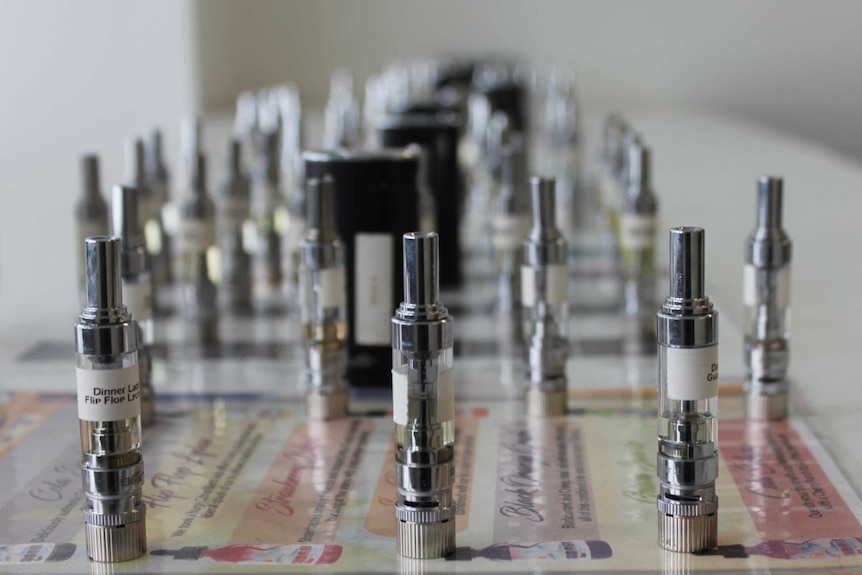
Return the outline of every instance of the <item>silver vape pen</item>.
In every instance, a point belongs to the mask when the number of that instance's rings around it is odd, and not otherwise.
[[[75,326],[77,395],[82,449],[82,475],[86,501],[84,509],[85,534],[88,554],[93,561],[112,562],[134,559],[146,553],[145,505],[141,499],[144,476],[141,448],[140,395],[136,327],[122,300],[121,267],[121,239],[102,236],[87,239],[85,243],[87,278],[87,302]]]
[[[209,269],[209,252],[216,246],[215,221],[215,206],[207,191],[205,155],[198,153],[190,177],[189,193],[180,207],[181,227],[180,247],[183,253],[184,270],[183,275],[183,316],[194,323],[186,327],[194,328],[194,339],[204,345],[216,344],[219,340],[218,331],[217,287],[211,278],[218,275]]]
[[[647,334],[651,340],[654,335],[654,323],[651,317],[656,307],[655,292],[655,258],[657,201],[651,185],[651,157],[649,149],[638,143],[632,143],[627,147],[628,185],[619,219],[619,242],[624,288],[624,307],[626,315],[649,317]]]
[[[439,256],[438,237],[436,233],[415,232],[403,235],[404,264],[404,299],[392,319],[393,363],[392,376],[393,402],[393,417],[396,425],[395,450],[395,478],[398,494],[395,510],[397,522],[397,544],[399,553],[404,556],[423,559],[441,557],[455,549],[455,508],[452,496],[454,477],[454,408],[453,321],[439,299]]]
[[[526,410],[529,417],[548,417],[564,415],[566,411],[567,383],[565,368],[568,355],[568,285],[567,244],[555,222],[555,179],[533,177],[531,181],[533,225],[523,243],[523,264],[521,268],[521,299],[524,320],[526,379]]]
[[[670,551],[689,552],[711,549],[717,545],[718,500],[715,489],[718,470],[717,432],[718,368],[718,314],[704,291],[704,229],[683,227],[670,229],[670,293],[657,315],[657,337],[659,357],[659,408],[657,470],[661,486],[657,501],[659,544]]]
[[[788,416],[788,382],[786,378],[789,359],[790,313],[790,290],[792,243],[782,227],[783,180],[776,177],[762,177],[758,182],[758,204],[757,227],[746,241],[746,262],[744,270],[745,344],[747,411],[749,417],[756,420],[782,420]]]
[[[280,299],[283,279],[282,266],[282,237],[287,219],[284,198],[281,190],[278,145],[278,134],[274,132],[259,135],[261,144],[257,164],[253,173],[251,208],[257,231],[253,263],[253,287],[255,298],[255,305],[262,311],[280,311],[282,307]]]
[[[81,194],[75,209],[77,244],[79,248],[79,279],[78,283],[81,303],[82,306],[86,301],[86,290],[85,286],[86,278],[84,243],[87,237],[103,235],[108,234],[108,207],[101,194],[99,172],[99,161],[98,156],[92,154],[81,157]]]
[[[304,382],[308,417],[314,420],[329,420],[344,417],[347,412],[346,347],[347,327],[344,246],[336,232],[332,180],[325,176],[322,180],[309,179],[307,183],[307,219],[309,226],[305,237],[300,244],[299,295],[305,358]]]
[[[251,260],[250,250],[246,243],[246,224],[251,224],[250,197],[250,180],[244,171],[242,162],[243,148],[240,139],[234,138],[228,141],[226,150],[227,172],[225,179],[220,187],[217,209],[217,225],[218,241],[221,257],[221,293],[229,310],[242,314],[249,314],[252,310]]]
[[[138,361],[141,398],[140,403],[142,424],[147,427],[155,421],[154,396],[151,378],[152,374],[151,346],[154,342],[153,309],[152,302],[152,280],[149,269],[149,263],[138,214],[138,191],[134,188],[122,186],[115,186],[112,191],[112,212],[113,234],[122,239],[121,254],[121,269],[123,300],[138,329]]]
[[[132,138],[126,141],[125,152],[125,165],[126,173],[124,179],[124,185],[135,188],[138,192],[138,219],[144,225],[154,218],[156,201],[155,192],[149,186],[145,163],[145,148],[142,138]]]
[[[160,130],[154,129],[150,134],[145,150],[146,169],[148,187],[153,190],[155,203],[152,223],[149,229],[144,228],[147,250],[150,257],[150,270],[154,278],[155,286],[169,285],[173,282],[172,255],[172,240],[171,233],[176,230],[169,231],[166,226],[166,214],[173,212],[175,214],[176,208],[170,198],[170,175],[163,159],[163,149],[162,134]],[[149,224],[144,220],[144,226]]]
[[[511,143],[503,146],[501,153],[501,184],[497,193],[496,208],[492,221],[492,231],[497,273],[497,311],[504,314],[510,314],[518,320],[515,335],[519,341],[523,340],[520,328],[521,313],[520,290],[520,269],[522,262],[522,243],[530,227],[530,198],[528,188],[527,161],[523,138],[513,137]]]
[[[342,68],[334,71],[331,76],[330,83],[330,93],[325,107],[324,114],[323,148],[328,149],[345,148],[349,149],[356,147],[361,143],[359,103],[353,92],[353,75],[347,70]]]

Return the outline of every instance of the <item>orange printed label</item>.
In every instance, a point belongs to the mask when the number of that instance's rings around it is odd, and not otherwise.
[[[456,512],[456,532],[462,532],[468,527],[469,521],[472,481],[474,473],[475,451],[480,419],[488,415],[485,408],[475,408],[465,415],[460,410],[456,410],[455,425],[455,483],[453,487],[453,496]],[[366,530],[379,536],[396,537],[396,523],[394,507],[397,500],[397,489],[395,485],[394,460],[394,441],[390,441],[389,446],[365,523]]]
[[[862,535],[860,523],[797,431],[787,422],[756,424],[737,419],[721,421],[719,448],[722,456],[760,534],[764,541],[828,538]]]
[[[291,432],[278,456],[252,498],[233,534],[230,543],[281,544],[330,543],[334,541],[353,487],[365,450],[374,428],[372,420],[346,419],[332,422],[306,422],[298,424]]]

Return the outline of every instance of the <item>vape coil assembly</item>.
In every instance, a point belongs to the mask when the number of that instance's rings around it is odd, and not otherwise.
[[[523,308],[526,366],[526,406],[528,416],[545,417],[565,415],[567,384],[565,369],[568,352],[568,274],[566,242],[555,224],[555,180],[543,178],[531,178],[533,225],[523,243],[523,264],[521,268],[521,300]]]
[[[116,237],[87,238],[85,245],[87,275],[86,280],[87,302],[75,326],[76,342],[76,377],[82,451],[82,474],[86,501],[84,513],[86,543],[89,557],[99,563],[129,560],[143,555],[146,551],[145,506],[142,500],[142,489],[144,477],[141,449],[140,390],[137,351],[136,326],[122,300],[120,239]]]
[[[347,413],[346,348],[346,300],[344,247],[335,230],[332,179],[325,176],[322,180],[309,179],[307,183],[307,212],[308,230],[300,245],[299,294],[306,362],[304,375],[308,417],[315,420],[328,420],[343,417]]]
[[[746,242],[746,263],[744,271],[745,339],[745,358],[748,375],[746,382],[748,417],[759,420],[779,420],[787,418],[788,404],[788,384],[786,377],[789,359],[789,342],[790,288],[792,243],[782,227],[782,179],[774,177],[762,177],[758,183],[758,206],[757,227]]]
[[[138,207],[139,203],[138,192],[134,187],[115,186],[112,191],[112,209],[113,233],[122,239],[121,271],[123,300],[138,329],[138,361],[141,389],[141,409],[142,425],[147,426],[155,421],[154,404],[154,396],[151,379],[152,370],[151,347],[154,342],[153,309],[152,300],[152,279],[150,273],[144,239],[140,224]]]
[[[670,293],[657,315],[657,340],[659,348],[659,413],[657,470],[661,486],[657,501],[659,540],[661,546],[671,551],[692,552],[714,548],[717,543],[718,498],[714,489],[718,471],[717,430],[718,362],[718,315],[704,291],[704,230],[697,228],[675,228],[670,230]]]
[[[439,253],[437,233],[406,233],[403,238],[404,262],[404,299],[392,320],[393,361],[392,378],[394,420],[396,424],[395,453],[395,478],[398,494],[396,506],[398,552],[404,556],[423,559],[442,557],[455,549],[455,508],[452,497],[454,474],[454,409],[453,320],[439,300]]]

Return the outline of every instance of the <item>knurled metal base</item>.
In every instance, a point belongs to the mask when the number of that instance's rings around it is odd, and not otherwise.
[[[455,551],[455,520],[453,518],[445,522],[425,523],[416,523],[397,520],[397,548],[400,555],[411,558],[420,559],[431,559],[443,557]]]
[[[346,391],[343,391],[325,395],[311,394],[306,395],[306,402],[307,416],[310,420],[319,421],[328,421],[342,418],[347,415],[348,405],[348,395]]]
[[[746,414],[748,419],[754,421],[781,421],[787,419],[788,415],[788,393],[767,394],[750,393],[746,395]]]
[[[146,526],[145,519],[143,518],[138,521],[119,526],[102,526],[85,523],[85,533],[88,556],[91,560],[99,562],[118,562],[130,560],[143,556],[147,551],[146,534]]]
[[[670,551],[687,553],[712,549],[717,546],[717,536],[718,514],[692,516],[670,515],[659,510],[658,515],[658,540],[661,547]]]
[[[555,391],[547,391],[539,389],[528,389],[526,393],[526,416],[533,418],[557,417],[565,415],[567,410],[567,394],[565,390]]]

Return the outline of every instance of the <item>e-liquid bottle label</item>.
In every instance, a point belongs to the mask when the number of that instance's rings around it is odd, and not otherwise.
[[[356,344],[376,346],[391,345],[391,336],[389,319],[396,304],[393,301],[393,240],[390,234],[368,233],[358,233],[355,237],[355,291],[354,310],[355,324],[354,335]]]

